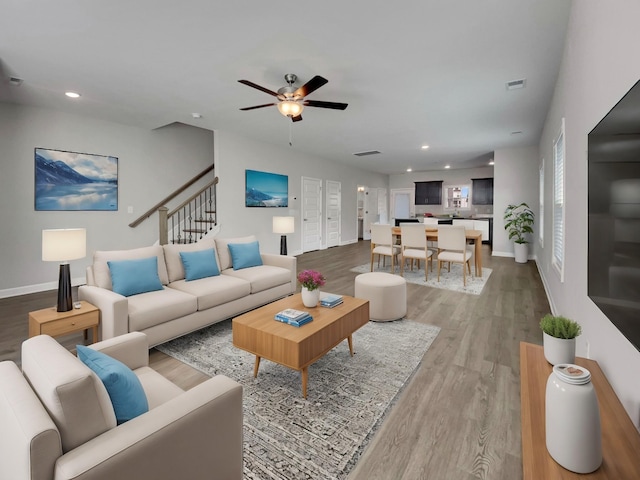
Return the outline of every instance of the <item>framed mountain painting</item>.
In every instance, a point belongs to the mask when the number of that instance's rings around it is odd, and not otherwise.
[[[288,176],[279,174],[250,170],[247,169],[245,175],[246,179],[245,202],[245,207],[288,207]]]
[[[41,148],[35,148],[35,211],[118,211],[118,157],[47,149]]]

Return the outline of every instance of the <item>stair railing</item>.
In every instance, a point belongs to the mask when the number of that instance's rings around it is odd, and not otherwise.
[[[170,211],[164,206],[158,209],[159,215],[159,240],[162,245],[169,243],[192,243],[196,242],[217,225],[216,208],[216,187],[219,180],[216,176],[213,181],[204,186],[175,208]]]
[[[188,198],[179,206],[169,212],[166,204],[178,196],[203,177],[214,170],[214,165],[211,165],[152,207],[131,223],[129,227],[134,228],[155,213],[159,212],[159,243],[163,245],[169,243],[169,232],[171,232],[171,243],[191,243],[196,241],[217,225],[216,208],[216,186],[218,182],[218,176]]]

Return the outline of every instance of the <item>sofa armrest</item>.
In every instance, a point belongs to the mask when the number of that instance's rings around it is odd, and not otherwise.
[[[155,480],[171,480],[182,478],[193,480],[243,480],[243,433],[242,386],[227,377],[220,375],[210,379],[175,398],[138,417],[108,431],[62,456],[56,464],[54,480],[111,480],[119,478],[151,478]]]
[[[297,258],[293,256],[288,256],[273,254],[261,253],[263,264],[285,268],[291,271],[291,275],[292,293],[296,291],[297,271]]]
[[[112,291],[95,286],[83,285],[78,288],[78,299],[85,300],[97,307],[100,311],[100,337],[102,340],[115,337],[129,332],[128,323],[128,302],[127,298]]]
[[[89,348],[100,351],[121,362],[133,370],[149,365],[149,343],[146,334],[139,332],[133,332],[92,344]]]
[[[0,423],[2,431],[0,438],[0,477],[8,479],[50,479],[56,461],[62,454],[62,446],[59,432],[40,401],[15,363],[8,361],[0,362]]]

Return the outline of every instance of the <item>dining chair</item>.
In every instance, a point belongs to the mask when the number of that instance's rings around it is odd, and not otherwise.
[[[431,217],[425,217],[423,221],[425,225],[430,225],[435,227],[436,228],[438,227],[439,221],[437,218]],[[433,240],[428,240],[427,244],[429,249],[431,249],[436,253],[438,248],[438,244],[437,241]]]
[[[401,277],[404,273],[405,259],[411,260],[411,266],[413,269],[413,261],[418,260],[418,268],[420,268],[420,261],[424,259],[425,277],[425,281],[428,281],[428,269],[429,265],[433,269],[432,259],[433,251],[427,248],[427,239],[424,224],[401,225],[401,262],[400,267]]]
[[[465,229],[463,226],[441,225],[438,228],[438,247],[439,245],[437,260],[438,280],[439,282],[442,262],[449,262],[448,269],[450,273],[451,263],[460,263],[462,267],[463,285],[466,286],[466,274],[465,265],[468,269],[469,275],[471,274],[471,261],[474,253],[472,248],[467,247]]]
[[[400,253],[400,246],[394,244],[394,240],[392,232],[392,226],[388,224],[371,224],[371,271],[373,271],[374,256],[378,254],[378,267],[380,262],[380,257],[391,257],[391,269],[392,273],[395,273],[395,259]]]

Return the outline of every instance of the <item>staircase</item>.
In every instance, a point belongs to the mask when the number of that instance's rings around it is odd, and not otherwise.
[[[219,179],[216,177],[191,195],[178,206],[170,211],[166,204],[185,191],[208,173],[213,171],[213,165],[196,176],[158,203],[129,225],[134,228],[148,218],[154,213],[158,211],[159,225],[159,243],[163,245],[171,243],[178,244],[195,243],[206,234],[217,226],[216,203],[216,189]]]
[[[177,207],[170,211],[165,207],[159,208],[160,244],[165,244],[169,243],[176,244],[195,243],[217,225],[216,208],[216,186],[218,182],[218,176],[213,181],[207,184]]]

